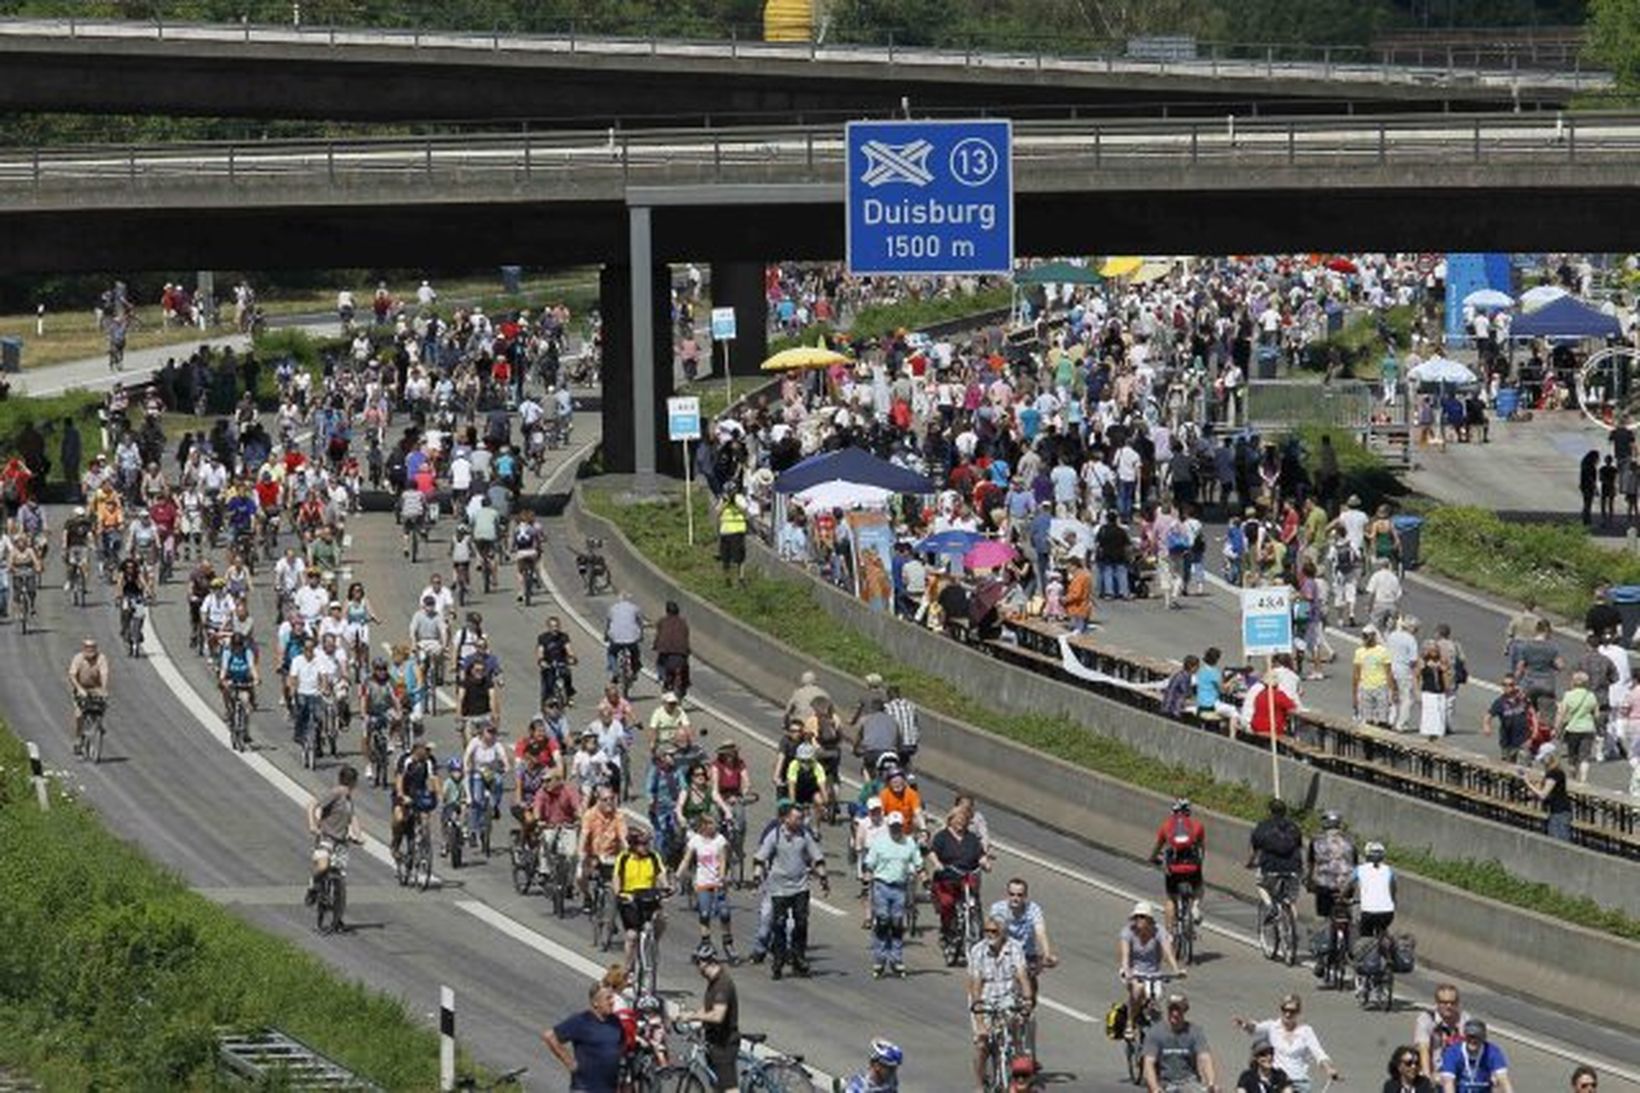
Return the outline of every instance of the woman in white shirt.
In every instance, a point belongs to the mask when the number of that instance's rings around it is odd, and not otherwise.
[[[1295,1093],[1311,1093],[1313,1086],[1312,1070],[1318,1069],[1325,1072],[1333,1082],[1342,1081],[1340,1073],[1333,1064],[1312,1027],[1301,1020],[1302,1004],[1299,994],[1291,993],[1280,999],[1279,1017],[1256,1022],[1240,1016],[1233,1018],[1235,1025],[1255,1038],[1262,1037],[1268,1040],[1275,1052],[1274,1067],[1286,1074]]]

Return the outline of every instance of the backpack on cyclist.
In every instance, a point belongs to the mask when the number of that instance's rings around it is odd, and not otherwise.
[[[1409,934],[1400,934],[1394,936],[1391,965],[1396,974],[1411,974],[1416,968],[1416,938]]]
[[[1173,825],[1166,847],[1168,865],[1194,867],[1200,863],[1199,849],[1193,827],[1189,820],[1182,816],[1174,817]]]
[[[1111,1005],[1106,1014],[1104,1022],[1105,1034],[1109,1040],[1116,1041],[1122,1040],[1126,1033],[1128,1018],[1128,1007],[1126,1001],[1117,1001]]]
[[[1312,844],[1315,863],[1315,878],[1317,886],[1335,891],[1342,891],[1346,886],[1353,872],[1355,855],[1354,849],[1347,836],[1340,831],[1330,830],[1316,837]]]
[[[1298,850],[1302,843],[1302,834],[1296,825],[1290,821],[1272,825],[1267,833],[1265,843],[1262,848],[1265,852],[1280,858],[1291,858]]]

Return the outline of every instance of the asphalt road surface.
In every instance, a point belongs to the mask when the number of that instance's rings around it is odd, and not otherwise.
[[[309,845],[301,802],[334,781],[337,759],[303,772],[282,714],[266,710],[254,718],[255,750],[239,756],[227,748],[208,668],[188,652],[184,587],[167,585],[151,618],[148,655],[137,661],[116,654],[108,761],[91,768],[69,756],[62,671],[84,632],[115,650],[115,620],[105,588],[78,611],[48,583],[41,605],[44,631],[24,638],[13,625],[0,628],[0,646],[14,670],[0,694],[0,712],[123,834],[205,894],[321,956],[339,971],[402,998],[431,1023],[441,983],[456,989],[460,1040],[479,1060],[498,1069],[527,1065],[530,1089],[564,1089],[568,1082],[538,1043],[539,1029],[584,1006],[587,982],[609,956],[595,952],[584,920],[554,920],[543,898],[513,893],[504,856],[440,872],[440,885],[426,894],[397,888],[377,842],[354,853],[350,879],[354,933],[319,937],[301,900]],[[841,855],[841,829],[825,835],[834,880],[831,899],[817,900],[810,924],[814,978],[771,983],[766,968],[743,966],[732,972],[740,989],[742,1023],[833,1076],[854,1072],[871,1037],[886,1035],[906,1048],[905,1089],[939,1091],[972,1088],[961,973],[945,969],[931,934],[909,946],[907,982],[871,980],[868,942]],[[1134,898],[1159,899],[1159,878],[1133,857],[1148,847],[1096,848],[1035,826],[1016,810],[1029,803],[981,800],[1001,856],[985,887],[988,904],[1007,876],[1024,876],[1045,910],[1062,966],[1045,974],[1039,1036],[1043,1063],[1067,1089],[1123,1089],[1121,1051],[1103,1037],[1102,1014],[1116,996],[1115,937]],[[1303,991],[1310,1020],[1354,1088],[1375,1088],[1393,1046],[1410,1040],[1415,1002],[1427,1002],[1434,979],[1422,971],[1397,982],[1407,1001],[1397,1014],[1361,1014],[1352,997],[1319,993],[1309,972],[1266,963],[1255,950],[1252,908],[1210,892],[1201,959],[1187,983],[1196,1020],[1206,1029],[1228,1082],[1246,1063],[1246,1038],[1231,1026],[1231,1015],[1270,1016],[1287,990]],[[1522,1093],[1562,1089],[1575,1061],[1601,1065],[1607,1090],[1640,1090],[1640,1038],[1464,983],[1465,1007],[1490,1019]],[[555,599],[528,612],[513,600],[513,575],[477,605],[510,674],[504,694],[505,727],[516,734],[530,714],[537,688],[530,647],[547,613],[563,615],[580,657],[575,725],[589,720],[602,644],[584,627],[599,627],[608,599],[556,598],[558,589],[574,588],[573,553],[557,521],[549,521],[549,570]],[[432,564],[409,565],[389,516],[352,519],[347,562],[382,618],[372,640],[398,639]],[[761,781],[778,711],[710,666],[696,663],[693,716],[712,742],[736,738]],[[696,930],[681,904],[673,902],[661,957],[663,987],[696,990],[700,983],[685,961]],[[386,839],[386,794],[365,790],[360,814],[372,840]],[[736,894],[736,936],[744,953],[755,922],[755,895]],[[259,574],[255,612],[264,641],[271,635],[270,570]],[[430,736],[453,750],[455,723],[447,714],[430,722]],[[658,688],[647,678],[633,689],[641,716],[652,708]],[[597,437],[597,420],[578,416],[574,449]],[[949,802],[948,788],[924,783],[935,808]],[[434,553],[448,546],[448,520],[435,532]],[[1499,953],[1498,967],[1476,971],[1504,978],[1508,955]],[[1216,857],[1209,869],[1236,869],[1240,863]],[[754,811],[754,824],[768,816],[767,800]],[[567,490],[567,473],[547,487]]]

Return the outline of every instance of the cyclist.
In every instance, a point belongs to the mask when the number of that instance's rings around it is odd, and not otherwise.
[[[1145,977],[1161,974],[1164,962],[1172,975],[1184,976],[1177,963],[1170,933],[1157,928],[1154,908],[1148,901],[1139,901],[1133,906],[1128,921],[1118,936],[1119,976],[1126,986],[1127,1015],[1125,1036],[1130,1039],[1136,1038],[1140,1023],[1140,1016],[1146,1005],[1150,986]]]
[[[20,594],[25,592],[31,601],[37,597],[40,574],[44,567],[43,553],[35,537],[22,530],[17,530],[10,538],[8,554],[11,596],[15,603],[21,600]]]
[[[487,820],[499,817],[508,768],[508,748],[499,742],[497,726],[492,719],[483,724],[482,730],[467,743],[464,758],[469,784],[472,822],[468,833],[469,841],[476,842],[479,832],[486,824]],[[489,809],[490,815],[487,819],[483,814],[484,809]]]
[[[1172,805],[1171,816],[1159,828],[1150,858],[1151,863],[1162,862],[1164,871],[1166,900],[1164,906],[1165,925],[1169,934],[1174,932],[1178,892],[1183,885],[1190,884],[1198,897],[1194,904],[1194,920],[1200,922],[1201,895],[1204,891],[1204,873],[1206,842],[1205,827],[1191,816],[1191,801],[1181,798]]]
[[[440,798],[437,764],[426,741],[415,742],[411,749],[400,758],[394,782],[391,834],[391,851],[395,860],[399,859],[402,844],[414,845],[415,825],[439,806]]]
[[[372,726],[379,726],[387,738],[389,751],[393,748],[395,735],[402,748],[404,740],[402,699],[390,676],[387,661],[379,657],[372,662],[370,673],[360,685],[358,704],[363,716],[363,752],[370,755],[369,736]],[[367,769],[366,779],[374,778],[373,766]]]
[[[257,659],[243,635],[234,633],[222,652],[218,667],[218,683],[224,706],[225,715],[231,720],[233,705],[237,695],[242,693],[246,695],[253,709],[256,704],[256,691],[260,684],[259,670]],[[248,721],[245,741],[249,742]]]
[[[122,626],[128,618],[133,620],[132,625],[137,626],[134,643],[141,647],[144,633],[136,619],[138,610],[153,599],[152,575],[137,556],[128,556],[121,561],[116,579],[120,617]]]
[[[1288,814],[1286,803],[1279,798],[1272,798],[1268,804],[1268,817],[1255,826],[1250,836],[1250,850],[1246,867],[1259,870],[1258,888],[1267,918],[1274,915],[1280,898],[1292,900],[1295,894],[1293,887],[1294,881],[1304,870],[1303,850],[1304,840],[1302,832]]]
[[[88,552],[91,542],[93,525],[84,506],[78,506],[62,528],[62,541],[65,560],[68,570],[65,580],[65,590],[71,587],[73,573],[78,570],[82,581],[86,581],[88,574],[86,567]]]
[[[105,568],[111,570],[118,557],[125,520],[123,504],[111,481],[105,481],[98,490],[93,500],[93,508],[99,539],[98,544],[101,560]]]
[[[786,769],[784,784],[784,794],[802,809],[811,812],[818,807],[823,808],[827,799],[828,791],[826,771],[817,757],[817,749],[813,743],[806,741],[797,747],[794,757]]]
[[[711,923],[714,918],[719,922],[723,957],[731,966],[739,962],[734,947],[730,907],[727,896],[727,875],[728,841],[718,829],[717,815],[711,810],[700,815],[693,831],[688,837],[678,871],[680,876],[693,870],[694,897],[701,938],[698,953],[711,951]]]
[[[1215,1064],[1204,1032],[1188,1020],[1189,1000],[1183,993],[1173,993],[1166,1000],[1166,1022],[1148,1029],[1144,1045],[1144,1080],[1149,1093],[1218,1093]]]
[[[866,845],[861,862],[861,875],[869,893],[870,922],[872,927],[873,977],[880,978],[889,970],[898,978],[905,978],[904,956],[907,905],[924,875],[923,855],[915,843],[906,837],[904,816],[896,812],[886,815],[886,835]]]
[[[331,601],[329,591],[323,587],[321,571],[316,567],[308,566],[303,571],[304,583],[296,589],[291,598],[291,603],[309,630],[316,633],[319,619],[324,615]]]
[[[692,724],[687,713],[682,707],[679,695],[669,689],[661,695],[661,704],[652,711],[648,724],[650,736],[649,746],[652,755],[667,746],[679,751],[687,751],[695,758],[700,754],[694,747],[694,736]]]
[[[656,674],[662,685],[676,692],[681,699],[687,696],[690,683],[690,632],[688,623],[681,614],[679,606],[675,601],[667,601],[661,618],[656,625],[652,648],[656,656]]]
[[[1330,919],[1338,897],[1346,887],[1357,863],[1357,856],[1354,844],[1342,830],[1342,818],[1338,812],[1329,809],[1322,815],[1321,832],[1310,840],[1307,853],[1306,884],[1314,893],[1316,915],[1325,922]]]
[[[489,572],[493,582],[495,574],[496,547],[500,536],[501,517],[486,495],[480,494],[476,498],[476,506],[470,504],[468,508],[468,519],[473,548],[476,552],[481,570]]]
[[[441,661],[449,639],[448,624],[438,608],[436,595],[424,594],[421,599],[422,609],[413,615],[408,626],[408,635],[411,646],[417,653],[418,681],[419,679],[416,713],[425,714],[434,680],[430,678],[422,678],[421,663],[432,665]]]
[[[582,818],[579,848],[583,866],[581,876],[585,912],[591,914],[592,879],[595,872],[601,873],[612,884],[614,862],[626,844],[628,833],[625,817],[618,808],[614,791],[605,784],[596,788],[595,806],[586,810]],[[596,746],[595,736],[591,742]]]
[[[625,932],[625,961],[629,970],[633,970],[639,934],[647,923],[653,921],[657,943],[664,932],[665,919],[662,903],[668,879],[665,864],[653,849],[650,830],[635,825],[627,834],[627,849],[616,856],[612,879],[620,920]]]
[[[892,1042],[878,1038],[871,1042],[866,1069],[851,1076],[843,1086],[843,1093],[899,1093],[898,1071],[904,1060],[903,1050]]]
[[[990,917],[1002,921],[1011,938],[1019,943],[1026,957],[1032,1002],[1037,998],[1038,980],[1041,969],[1057,967],[1058,962],[1049,938],[1044,911],[1039,904],[1029,898],[1029,885],[1023,878],[1015,877],[1006,882],[1006,899],[995,901],[990,910]]]
[[[993,918],[984,922],[982,938],[965,954],[968,966],[967,989],[975,1047],[974,1070],[979,1089],[985,1088],[985,1065],[991,1041],[1007,1021],[1028,1016],[1032,1007],[1025,955],[1019,944],[1009,937],[1002,920]],[[992,1013],[974,1011],[976,1006],[996,1011]]]
[[[536,639],[536,661],[540,674],[540,702],[544,705],[553,697],[558,680],[562,679],[566,703],[573,706],[575,693],[571,668],[576,662],[569,637],[563,630],[559,617],[555,615],[546,619],[545,628]]]
[[[515,597],[518,602],[523,602],[526,583],[536,588],[541,584],[539,564],[544,547],[545,536],[532,511],[526,509],[520,516],[519,522],[512,531],[512,542],[513,556],[519,579],[519,590]]]
[[[1420,1011],[1415,1023],[1413,1042],[1420,1056],[1421,1073],[1435,1074],[1446,1049],[1463,1041],[1463,1026],[1472,1018],[1461,1006],[1459,989],[1455,984],[1444,982],[1437,985],[1434,992],[1434,1009]]]
[[[621,591],[606,613],[605,637],[606,647],[606,676],[611,679],[618,679],[618,660],[623,654],[630,656],[630,663],[635,674],[640,661],[639,646],[641,642],[644,628],[644,619],[638,607],[626,592]]]
[[[353,795],[358,776],[356,768],[344,764],[338,772],[337,785],[323,797],[310,802],[307,812],[308,829],[315,841],[310,882],[305,895],[305,903],[311,906],[316,902],[320,882],[328,871],[336,848],[350,842],[362,842],[362,833],[355,809]]]
[[[681,773],[676,767],[674,749],[665,746],[654,754],[645,785],[645,794],[649,801],[649,819],[655,833],[658,851],[665,862],[675,862],[680,851],[681,839],[679,833],[678,805],[683,789]]]
[[[144,508],[137,510],[131,522],[126,530],[124,552],[126,556],[140,559],[144,566],[156,566],[158,561],[160,531],[148,510]]]
[[[285,682],[286,701],[292,712],[294,742],[299,746],[318,730],[322,701],[331,694],[334,681],[331,670],[332,662],[320,652],[315,637],[311,633],[303,636],[301,651],[291,659]]]
[[[978,835],[971,829],[967,813],[953,809],[947,816],[945,826],[930,839],[929,851],[935,866],[931,889],[941,925],[941,937],[948,964],[955,967],[963,959],[965,939],[960,935],[956,915],[958,903],[971,891],[976,905],[980,905],[980,872],[990,870],[991,862]]]
[[[452,757],[445,763],[445,774],[440,787],[441,831],[453,833],[453,838],[459,839],[463,815],[469,810],[471,801],[462,760],[458,757]],[[447,838],[440,851],[442,856],[449,856],[451,839]]]
[[[1385,864],[1386,849],[1382,843],[1374,841],[1367,843],[1364,853],[1366,861],[1355,868],[1345,892],[1346,899],[1360,900],[1360,937],[1380,936],[1388,932],[1395,918],[1397,881],[1394,870]]]
[[[409,558],[411,550],[411,537],[413,532],[425,535],[428,509],[427,498],[413,481],[406,481],[404,488],[399,496],[397,505],[400,524],[403,530],[402,537],[402,552],[404,557]]]
[[[885,812],[898,811],[905,817],[908,831],[919,838],[927,837],[927,820],[919,790],[911,784],[909,776],[903,768],[889,765],[882,774],[883,782],[877,794],[881,801]]]
[[[573,850],[573,845],[566,846],[563,841],[566,832],[574,841],[582,816],[582,798],[575,785],[567,781],[562,770],[555,765],[540,766],[542,783],[520,815],[521,837],[527,844],[539,835],[546,838],[553,854],[568,857]]]
[[[96,640],[86,636],[82,642],[81,650],[70,660],[67,672],[74,707],[71,722],[74,755],[78,757],[83,755],[84,710],[88,701],[106,702],[110,692],[110,667],[107,658],[101,655]]]

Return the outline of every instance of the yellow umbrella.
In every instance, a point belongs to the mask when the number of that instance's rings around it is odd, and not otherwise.
[[[761,371],[776,372],[829,367],[833,365],[851,363],[851,358],[823,347],[797,346],[777,353],[765,360],[761,366]]]
[[[1138,270],[1143,263],[1142,258],[1135,256],[1115,256],[1107,258],[1098,271],[1101,276],[1108,278],[1117,278],[1124,277]]]

